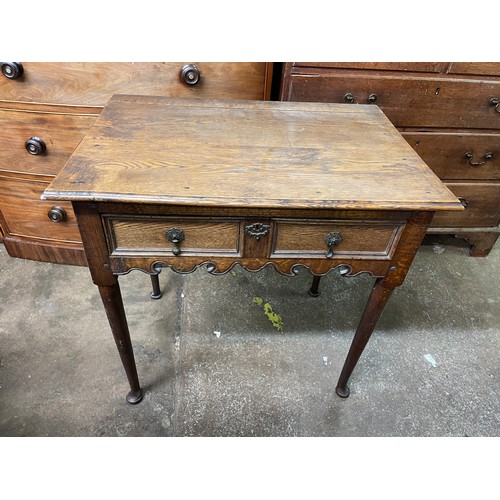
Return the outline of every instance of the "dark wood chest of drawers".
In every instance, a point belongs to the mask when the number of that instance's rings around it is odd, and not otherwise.
[[[87,265],[75,217],[70,203],[54,203],[40,200],[41,194],[65,163],[99,115],[112,94],[126,94],[259,100],[269,99],[272,65],[268,63],[36,63],[3,63],[0,78],[0,184],[0,235],[9,254],[16,257],[67,264]]]
[[[471,242],[471,256],[487,256],[499,236],[500,206],[500,63],[445,63],[441,62],[383,63],[337,63],[297,62],[284,64],[280,93],[280,99],[286,101],[312,101],[378,105],[421,157],[462,202],[467,209],[461,212],[442,212],[436,215],[428,232],[453,234]]]

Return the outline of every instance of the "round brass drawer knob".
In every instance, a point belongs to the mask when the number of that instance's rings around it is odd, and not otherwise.
[[[49,219],[53,222],[62,222],[66,220],[67,219],[67,215],[66,211],[62,208],[54,205],[48,213],[48,215]]]
[[[188,64],[183,66],[181,70],[181,78],[186,84],[191,85],[195,85],[199,82],[201,74],[197,66],[192,64]]]
[[[1,65],[1,69],[2,73],[6,78],[11,79],[16,79],[22,76],[24,71],[21,63],[15,62],[3,62]]]
[[[25,147],[28,152],[32,155],[40,155],[46,152],[46,145],[44,141],[40,138],[35,136],[33,136],[25,142]]]

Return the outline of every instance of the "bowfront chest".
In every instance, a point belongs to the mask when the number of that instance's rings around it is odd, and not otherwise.
[[[70,203],[61,202],[56,204],[40,200],[41,194],[69,158],[113,94],[129,93],[196,98],[251,99],[261,100],[269,97],[272,65],[265,63],[46,63],[39,62],[12,63],[1,63],[0,86],[0,192],[0,235],[8,252],[12,256],[56,263],[87,265],[76,220]]]

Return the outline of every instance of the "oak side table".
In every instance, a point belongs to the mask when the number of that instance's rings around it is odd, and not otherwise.
[[[117,276],[139,269],[156,277],[164,266],[185,274],[205,265],[210,273],[226,273],[236,264],[255,272],[270,264],[283,275],[294,275],[297,266],[304,266],[314,275],[310,292],[317,295],[320,277],[337,267],[346,277],[368,272],[376,279],[346,359],[335,391],[342,397],[350,395],[347,382],[394,288],[402,284],[435,211],[464,209],[461,204],[411,148],[377,106],[316,103],[261,102],[115,95],[42,197],[47,200],[69,200],[73,204],[93,281],[98,287],[131,389],[126,398],[132,404],[140,402],[142,395]]]

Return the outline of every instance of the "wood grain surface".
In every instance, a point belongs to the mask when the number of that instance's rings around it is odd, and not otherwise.
[[[204,62],[195,63],[201,73],[200,82],[195,85],[189,85],[183,82],[180,77],[181,69],[185,63],[123,62],[108,63],[104,62],[23,62],[24,73],[22,77],[15,80],[0,77],[0,100],[64,104],[103,106],[113,94],[121,93],[183,97],[214,97],[237,99],[267,99],[269,94],[269,75],[272,65],[262,62],[232,62],[216,63]]]
[[[363,74],[351,72],[333,73],[323,73],[310,68],[307,74],[295,74],[291,76],[287,94],[282,98],[286,100],[301,101],[343,103],[346,93],[351,93],[354,99],[353,104],[367,104],[369,95],[373,94],[377,95],[376,103],[396,127],[424,127],[493,128],[500,129],[500,115],[490,103],[491,98],[500,97],[500,81],[481,79],[462,79],[430,74],[424,75],[380,74],[367,72]]]
[[[313,103],[297,103],[183,99],[119,95],[113,97],[66,165],[44,194],[45,199],[113,201],[144,203],[186,204],[196,206],[292,207],[297,208],[448,210],[462,209],[456,198],[420,158],[377,107]]]
[[[0,135],[0,169],[11,172],[47,175],[54,175],[58,173],[82,139],[95,120],[97,115],[67,113],[62,109],[58,112],[51,111],[13,110],[2,109],[0,113],[0,127],[3,131]],[[46,152],[40,155],[30,155],[25,148],[25,141],[35,136],[43,140],[46,145]]]
[[[415,131],[409,132],[403,131],[402,135],[434,172],[443,180],[500,180],[500,134],[484,132],[449,131],[445,132],[433,131],[419,132]],[[470,151],[474,156],[469,160],[465,155]],[[491,159],[485,160],[487,153],[493,154]],[[485,162],[481,165],[470,165],[476,163]]]

